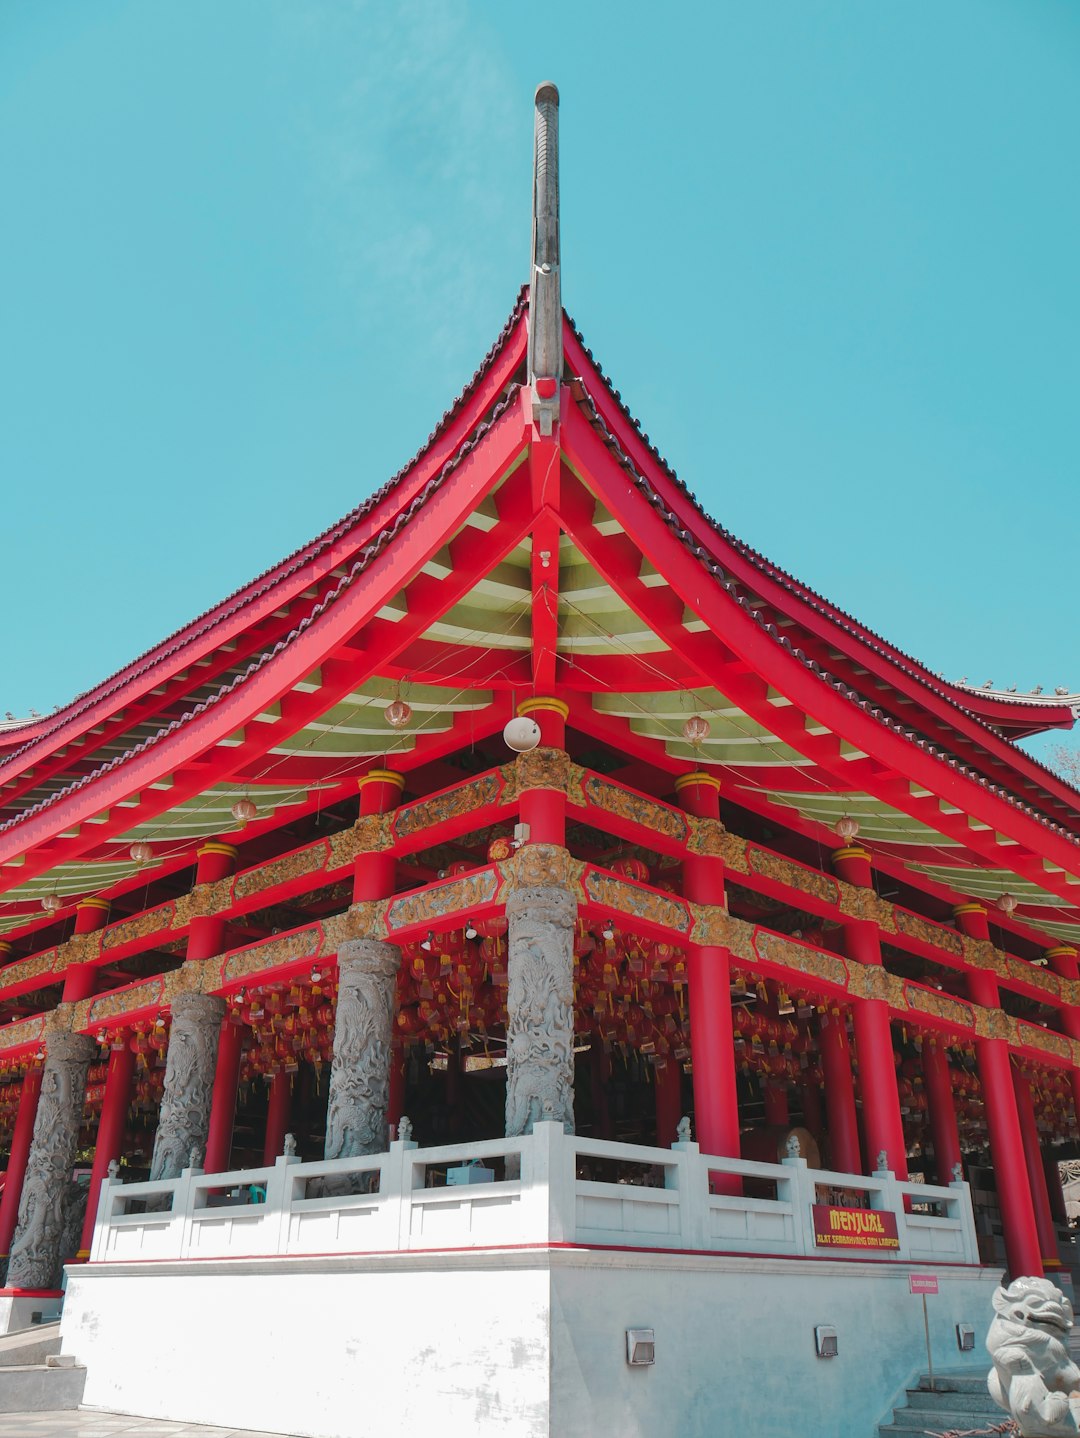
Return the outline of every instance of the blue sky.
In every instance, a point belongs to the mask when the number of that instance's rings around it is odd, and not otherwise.
[[[0,483],[7,618],[0,640],[0,711],[48,710],[96,682],[338,517],[411,456],[491,343],[527,273],[532,88],[553,78],[562,90],[564,301],[647,430],[717,519],[937,671],[1005,684],[1080,687],[1074,568],[1080,450],[1079,9],[1072,0],[681,4],[352,3],[330,0],[5,0],[0,7],[0,271]]]

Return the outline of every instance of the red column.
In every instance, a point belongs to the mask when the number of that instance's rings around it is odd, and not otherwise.
[[[187,960],[199,960],[216,956],[222,949],[225,932],[225,918],[216,915],[194,917],[190,922],[186,954]],[[198,849],[195,882],[196,886],[214,882],[231,875],[237,858],[237,847],[220,840],[209,840]]]
[[[100,1187],[112,1161],[121,1158],[127,1117],[130,1105],[135,1056],[125,1036],[120,1036],[114,1043],[110,1053],[102,1111],[98,1126],[85,1218],[78,1258],[85,1259],[89,1257],[96,1217]]]
[[[204,1166],[207,1172],[227,1171],[230,1161],[243,1033],[226,1012],[220,1028]],[[196,887],[221,880],[232,874],[237,858],[237,847],[223,841],[210,839],[198,849],[195,882]],[[221,952],[225,937],[225,920],[218,915],[193,917],[189,930],[186,954],[189,961],[211,958]]]
[[[889,1168],[898,1178],[907,1179],[908,1170],[896,1075],[890,1016],[887,1003],[880,999],[857,999],[852,1005],[862,1101],[862,1115],[868,1165],[876,1168],[879,1153],[886,1153]],[[882,962],[877,927],[872,921],[850,920],[844,924],[845,951],[850,958],[868,966],[880,966]],[[871,854],[858,846],[848,846],[833,852],[834,869],[845,881],[857,887],[871,888]]]
[[[655,1069],[656,1144],[660,1147],[669,1147],[676,1140],[678,1124],[682,1116],[681,1081],[681,1065],[669,1056],[663,1067]]]
[[[0,1202],[0,1256],[6,1263],[16,1225],[25,1170],[32,1140],[43,1072],[42,1066],[36,1065],[26,1070],[11,1143],[2,1198]]]
[[[65,969],[62,1002],[77,1002],[93,995],[96,987],[96,966],[92,963],[70,965]],[[109,901],[92,896],[81,900],[76,907],[74,933],[78,935],[95,931],[103,927],[108,920],[111,905]]]
[[[978,1038],[975,1046],[981,1081],[1009,1269],[1013,1277],[1043,1275],[1039,1240],[1012,1078],[1010,1055],[1005,1039]],[[967,982],[969,999],[982,1006],[998,1010],[1000,1006],[998,987],[993,975],[985,970],[970,969]],[[962,933],[976,939],[989,940],[987,912],[978,904],[964,904],[953,910]]]
[[[520,798],[520,819],[530,827],[529,842],[564,845],[566,796],[562,790],[542,788],[530,788],[522,791]],[[548,697],[524,699],[517,707],[517,715],[532,718],[541,729],[541,747],[565,749],[565,723],[569,708],[563,701]]]
[[[353,901],[358,902],[386,898],[395,892],[396,857],[393,849],[367,851],[358,855],[354,867]],[[402,774],[386,769],[372,769],[358,780],[361,817],[388,813],[398,805],[405,781]]]
[[[862,1172],[862,1167],[850,1045],[844,1017],[839,1008],[831,1008],[822,1016],[820,1030],[821,1060],[824,1081],[829,1143],[830,1163],[834,1170],[845,1173],[857,1174]]]
[[[923,1038],[922,1057],[923,1077],[927,1095],[930,1125],[935,1157],[935,1171],[938,1183],[946,1185],[953,1181],[953,1171],[956,1164],[962,1163],[947,1045],[931,1034]]]
[[[237,1094],[243,1045],[243,1028],[227,1014],[221,1025],[204,1164],[207,1173],[220,1173],[228,1170],[230,1166]]]
[[[1046,956],[1050,970],[1064,979],[1074,981],[1080,978],[1080,956],[1075,948],[1068,946],[1058,946],[1047,951]],[[1061,1006],[1063,1031],[1071,1038],[1080,1040],[1080,1008],[1073,1004],[1066,1003]],[[1074,1114],[1078,1128],[1080,1128],[1080,1069],[1072,1068],[1069,1075],[1073,1096]]]
[[[270,1086],[263,1156],[263,1166],[272,1165],[279,1154],[283,1153],[285,1137],[288,1131],[291,1105],[291,1076],[282,1069],[274,1073]]]
[[[730,991],[730,953],[724,946],[692,944],[688,945],[687,974],[695,1115],[698,1142],[703,1153],[722,1157],[739,1158],[739,1122]],[[692,902],[714,905],[725,904],[724,867],[720,858],[687,853],[683,866],[685,897]],[[719,820],[719,782],[711,773],[693,772],[679,776],[674,787],[685,809],[695,816]],[[717,1180],[714,1186],[724,1192],[737,1191],[737,1183]]]
[[[1013,1067],[1012,1076],[1024,1155],[1044,1269],[1056,1269],[1061,1267],[1057,1249],[1057,1241],[1046,1183],[1042,1152],[1030,1082],[1026,1074]]]
[[[790,1119],[787,1087],[767,1082],[764,1091],[764,1109],[765,1123],[771,1126],[788,1127]]]
[[[823,1132],[820,1088],[816,1081],[804,1078],[800,1085],[803,1121],[803,1126],[819,1141]]]

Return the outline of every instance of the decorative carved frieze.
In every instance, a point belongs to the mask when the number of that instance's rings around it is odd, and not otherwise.
[[[6,1286],[33,1289],[51,1289],[59,1286],[62,1260],[74,1256],[61,1253],[65,1199],[74,1161],[86,1090],[87,1070],[96,1050],[93,1040],[84,1034],[56,1034],[49,1039],[30,1152],[25,1169],[17,1227],[12,1241]]]
[[[530,1132],[537,1121],[550,1119],[562,1123],[568,1133],[574,1130],[573,1093],[574,1055],[573,933],[576,914],[575,896],[563,886],[516,887],[507,899],[508,949],[506,1136]]]
[[[882,966],[853,962],[848,965],[849,991],[856,997],[867,1000],[882,1000],[895,1009],[903,1010],[906,1006],[903,981],[890,973]]]
[[[13,962],[0,971],[0,982],[4,987],[13,986],[54,971],[54,966],[57,959],[57,951],[55,947]]]
[[[1006,962],[1006,975],[1014,981],[1036,987],[1054,999],[1061,999],[1065,982],[1057,975],[1047,970],[1042,969],[1010,956]]]
[[[975,1028],[979,1038],[1000,1039],[1011,1042],[1017,1042],[1016,1021],[1002,1010],[985,1008],[978,1005],[973,1005],[975,1016]]]
[[[1080,1045],[1066,1036],[1050,1031],[1038,1025],[1019,1020],[1016,1024],[1016,1038],[1018,1042],[1029,1047],[1033,1047],[1067,1062],[1075,1064],[1077,1060],[1076,1055]]]
[[[168,902],[130,918],[122,920],[100,931],[100,952],[107,952],[127,943],[170,930],[174,924],[176,907],[174,902]]]
[[[387,917],[390,901],[386,899],[363,901],[352,905],[349,911],[351,926],[351,937],[361,937],[375,939],[385,939],[388,932],[388,922]]]
[[[516,792],[518,797],[523,790],[548,789],[567,793],[570,774],[570,760],[565,750],[548,747],[539,747],[520,754],[514,762],[516,773]]]
[[[323,926],[316,924],[297,931],[234,951],[218,963],[222,983],[231,983],[238,979],[268,971],[286,964],[317,956],[321,950],[323,941]]]
[[[755,955],[761,959],[825,981],[842,988],[848,988],[850,970],[855,965],[848,965],[843,958],[778,934],[757,928],[753,931],[752,944]]]
[[[757,846],[748,845],[746,851],[748,873],[767,878],[832,905],[839,906],[840,900],[839,884],[835,878]]]
[[[963,957],[963,943],[960,935],[955,931],[899,906],[894,905],[892,910],[896,933],[914,939],[939,949],[958,958]]]
[[[322,840],[259,867],[240,874],[230,881],[232,896],[234,901],[242,901],[265,891],[309,874],[321,872],[330,864],[331,844],[329,840]],[[347,861],[343,859],[333,867],[341,867]]]
[[[514,855],[497,866],[507,893],[512,893],[516,888],[552,885],[576,889],[580,884],[586,867],[579,861],[574,860],[566,848],[551,844],[525,844]]]
[[[690,903],[675,896],[651,889],[590,866],[585,869],[583,879],[585,895],[592,901],[623,916],[660,925],[682,935],[688,935],[691,927]]]
[[[347,941],[338,952],[339,983],[326,1124],[325,1158],[334,1159],[382,1152],[387,1148],[390,1071],[396,980],[402,951],[393,944],[365,938]]]
[[[175,902],[176,918],[175,927],[187,927],[193,918],[208,917],[228,911],[233,905],[232,892],[233,878],[226,877],[209,883],[198,885],[187,894],[179,897]]]
[[[391,816],[393,836],[403,839],[427,829],[484,809],[496,803],[501,797],[505,798],[506,781],[502,769],[485,773],[434,796],[403,806]]]
[[[183,993],[174,998],[163,1093],[150,1171],[150,1180],[174,1178],[191,1165],[192,1152],[205,1152],[221,1021],[226,1011],[223,999],[200,993]]]
[[[0,1051],[40,1041],[45,1031],[45,1016],[35,1016],[33,1017],[8,1023],[0,1027]]]
[[[166,975],[160,975],[109,994],[103,995],[90,1001],[87,1016],[87,1025],[101,1024],[120,1015],[159,1004],[164,1000],[166,989]]]
[[[374,813],[360,816],[353,826],[353,833],[356,839],[356,855],[390,851],[394,846],[395,841],[392,827],[394,815],[388,813]]]
[[[730,916],[722,906],[694,903],[688,905],[692,921],[690,933],[691,942],[704,947],[726,947],[734,954],[748,960],[753,958],[752,939],[753,926]]]
[[[458,913],[465,914],[480,905],[491,902],[497,897],[500,886],[499,874],[494,867],[487,867],[469,874],[431,886],[390,901],[386,911],[386,924],[391,933],[410,927],[434,922]]]
[[[974,1007],[951,996],[909,983],[904,983],[904,995],[908,1007],[913,1011],[938,1018],[958,1028],[969,1030],[975,1027],[976,1019]]]
[[[691,834],[690,818],[678,810],[616,784],[600,775],[571,764],[568,775],[568,792],[572,800],[576,800],[585,806],[638,825],[673,843],[685,843]]]

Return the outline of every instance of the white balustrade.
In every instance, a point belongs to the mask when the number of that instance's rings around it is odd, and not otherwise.
[[[694,1142],[677,1143],[669,1150],[581,1138],[545,1121],[530,1136],[422,1149],[412,1142],[394,1142],[383,1155],[309,1163],[284,1155],[272,1167],[212,1174],[189,1168],[177,1179],[133,1184],[109,1178],[102,1184],[91,1262],[390,1252],[553,1243],[762,1255],[889,1259],[910,1262],[975,1264],[979,1261],[968,1185],[937,1187],[898,1181],[890,1172],[854,1175],[812,1169],[799,1157],[775,1165],[702,1155]],[[877,1252],[816,1247],[812,1210],[820,1192],[842,1190],[852,1210],[892,1214],[899,1246]],[[428,1177],[479,1163],[491,1172],[491,1181],[432,1186]]]

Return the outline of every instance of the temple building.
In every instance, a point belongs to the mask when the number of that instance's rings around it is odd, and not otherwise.
[[[748,1425],[778,1344],[808,1417],[800,1432],[848,1434],[824,1420],[841,1390],[858,1406],[849,1432],[867,1434],[926,1356],[909,1278],[934,1274],[930,1336],[944,1365],[983,1361],[961,1339],[985,1322],[1000,1273],[1052,1276],[1070,1293],[1076,1266],[1056,1161],[1080,1156],[1080,814],[1077,791],[1018,747],[1019,738],[1074,723],[1080,695],[1004,694],[946,682],[723,529],[659,455],[561,305],[557,92],[537,91],[531,273],[499,337],[418,455],[328,531],[54,715],[0,726],[0,1115],[6,1160],[0,1215],[9,1323],[65,1288],[64,1343],[88,1367],[86,1402],[161,1416],[336,1436],[362,1389],[372,1436],[438,1422],[441,1433],[608,1433],[598,1402],[629,1432],[698,1433],[691,1412],[725,1410]],[[309,1374],[296,1410],[273,1373]]]

